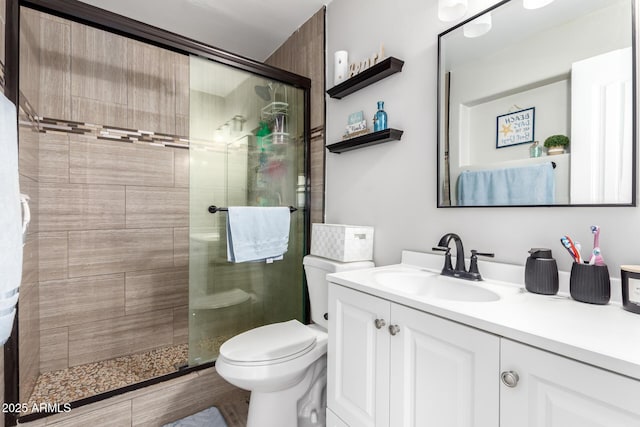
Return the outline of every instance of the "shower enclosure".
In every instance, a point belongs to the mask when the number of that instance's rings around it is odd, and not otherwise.
[[[192,56],[190,60],[190,122],[189,295],[189,365],[214,360],[223,341],[234,335],[262,324],[303,317],[303,273],[301,259],[304,254],[305,234],[305,188],[304,123],[304,92],[289,85],[261,77],[204,59]],[[289,249],[284,259],[273,263],[255,262],[236,264],[227,262],[226,211],[209,212],[209,206],[291,206],[299,209],[291,213],[291,223]],[[213,85],[211,76],[220,76]]]
[[[17,375],[7,375],[6,402],[53,402],[81,404],[167,376],[208,366],[215,360],[220,344],[233,335],[263,324],[296,318],[304,322],[306,309],[302,257],[306,253],[309,224],[308,205],[309,80],[71,1],[20,1],[19,96],[20,189],[31,197],[33,220],[25,247],[25,264],[19,304],[18,328],[5,347],[5,366],[18,366]],[[270,263],[229,263],[226,254],[226,213],[209,206],[292,206],[289,246],[283,260]]]

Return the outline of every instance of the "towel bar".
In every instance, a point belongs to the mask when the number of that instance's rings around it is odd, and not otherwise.
[[[208,207],[208,212],[213,214],[220,211],[226,212],[229,209],[226,207],[218,207],[214,205],[212,205]],[[291,213],[292,213],[298,210],[298,209],[292,206],[289,206],[289,209]]]

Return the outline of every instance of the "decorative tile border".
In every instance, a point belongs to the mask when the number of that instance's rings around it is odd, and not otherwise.
[[[87,136],[102,140],[146,144],[156,146],[188,149],[192,143],[197,141],[207,143],[212,141],[191,139],[187,137],[156,132],[123,128],[119,127],[43,117],[39,116],[24,94],[20,91],[19,126],[32,128],[35,132],[46,133],[63,133]],[[324,127],[320,126],[311,130],[310,140],[324,138]]]
[[[34,108],[23,93],[20,93],[19,126],[30,127],[35,131],[42,133],[62,133],[77,134],[96,137],[96,139],[134,143],[144,143],[156,146],[171,147],[188,149],[191,141],[186,137],[161,133],[131,129],[95,124],[43,117],[38,116]]]
[[[316,127],[311,129],[310,132],[310,140],[312,141],[323,138],[324,136],[324,126],[318,126]]]
[[[1,60],[0,63],[0,88],[4,94],[5,86],[6,88],[5,71],[5,66],[3,62]]]
[[[60,132],[85,135],[90,136],[94,136],[98,139],[135,143],[147,143],[151,145],[189,149],[189,139],[185,137],[154,132],[122,128],[118,127],[78,122],[69,121],[44,117],[36,117],[39,123],[40,132]]]

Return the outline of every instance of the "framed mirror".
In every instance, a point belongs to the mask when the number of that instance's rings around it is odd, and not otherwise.
[[[506,0],[438,36],[438,207],[497,206],[636,206],[636,155],[635,0]]]

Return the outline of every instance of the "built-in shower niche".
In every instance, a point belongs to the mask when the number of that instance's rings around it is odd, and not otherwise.
[[[23,7],[21,22],[20,172],[22,190],[30,194],[33,220],[27,240],[19,317],[19,401],[31,404],[76,402],[200,366],[216,359],[220,344],[235,334],[266,323],[303,317],[303,257],[307,212],[302,208],[292,214],[289,249],[284,259],[272,264],[256,263],[234,264],[226,261],[226,212],[208,213],[208,205],[298,206],[299,182],[305,182],[304,89],[198,57],[189,56]],[[269,100],[258,95],[258,86],[270,87]]]

